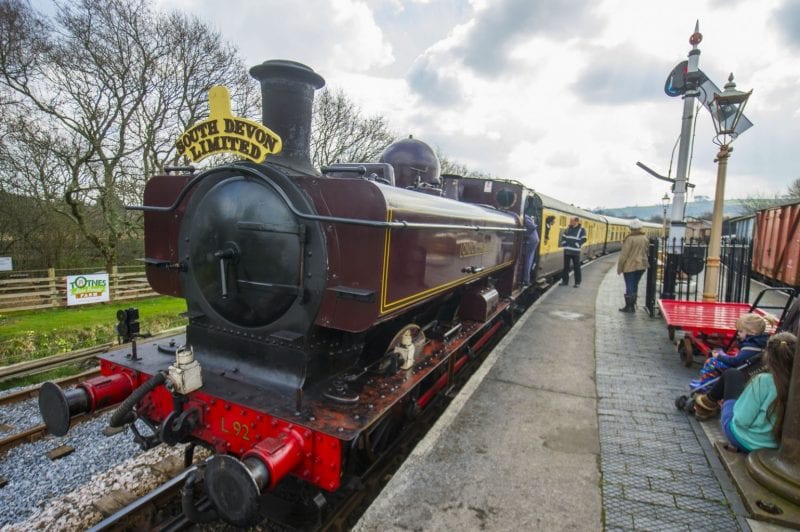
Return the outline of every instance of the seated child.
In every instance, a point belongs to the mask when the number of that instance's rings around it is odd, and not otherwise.
[[[740,366],[757,354],[762,352],[769,338],[769,334],[765,332],[769,319],[755,313],[747,313],[740,316],[735,323],[739,340],[739,351],[734,355],[728,355],[723,350],[718,348],[713,351],[711,356],[706,360],[701,370],[699,379],[693,379],[690,383],[690,388],[695,389],[702,387],[710,381],[718,377],[727,369]]]
[[[725,371],[721,379],[717,381],[707,395],[698,395],[695,400],[694,408],[697,419],[707,419],[720,409],[718,402],[722,402],[722,411],[721,422],[723,431],[731,445],[740,451],[747,452],[763,448],[777,448],[781,441],[784,418],[789,397],[789,390],[796,349],[797,338],[792,333],[782,332],[771,337],[767,344],[764,357],[767,372],[756,375],[745,385],[745,377],[743,372],[736,370]]]

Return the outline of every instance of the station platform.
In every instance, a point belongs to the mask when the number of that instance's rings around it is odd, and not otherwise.
[[[430,530],[583,530],[659,530],[770,531],[784,528],[752,520],[713,443],[722,438],[714,420],[702,424],[674,407],[674,399],[686,391],[698,368],[683,366],[661,317],[652,318],[641,308],[633,315],[616,310],[624,305],[622,276],[617,276],[615,254],[584,265],[582,286],[555,286],[539,299],[491,353],[355,526],[355,531]]]

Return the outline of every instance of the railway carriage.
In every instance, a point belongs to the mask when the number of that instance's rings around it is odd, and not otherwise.
[[[748,214],[728,219],[723,221],[723,237],[729,239],[735,238],[739,241],[749,241],[753,239],[755,230],[756,214]]]
[[[606,223],[606,241],[605,248],[606,252],[611,252],[620,250],[625,237],[629,232],[629,226],[630,220],[604,215]]]
[[[548,279],[557,276],[563,268],[563,250],[559,245],[561,237],[568,225],[570,218],[577,215],[587,232],[587,241],[581,250],[581,260],[585,261],[602,253],[605,235],[601,216],[575,207],[551,197],[541,194],[537,194],[541,205],[541,213],[537,216],[540,232],[540,256],[537,267],[537,278]]]
[[[620,250],[625,238],[630,232],[629,225],[632,220],[604,215],[607,229],[606,242],[606,252],[611,252]],[[663,225],[651,222],[641,221],[642,228],[642,232],[651,239],[663,237],[664,231]]]

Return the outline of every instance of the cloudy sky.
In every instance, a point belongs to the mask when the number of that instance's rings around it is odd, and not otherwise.
[[[680,132],[683,100],[666,96],[662,89],[668,72],[692,49],[688,41],[698,19],[703,37],[699,67],[721,88],[732,71],[739,90],[754,90],[745,114],[756,125],[736,140],[729,164],[726,197],[767,196],[785,192],[788,184],[800,176],[800,0],[674,0],[660,3],[634,0],[244,0],[158,0],[162,8],[189,11],[213,26],[238,47],[249,65],[276,58],[301,61],[320,73],[331,87],[344,90],[366,113],[383,115],[395,132],[429,142],[454,160],[496,176],[517,179],[546,194],[586,208],[658,204],[670,185],[648,175],[634,164],[640,160],[663,175],[668,173],[672,151]],[[696,184],[694,196],[714,196],[715,176],[713,130],[708,112],[700,109],[689,180]]]

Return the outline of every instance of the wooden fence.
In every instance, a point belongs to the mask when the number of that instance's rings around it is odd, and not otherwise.
[[[56,269],[41,270],[10,272],[0,277],[0,312],[17,311],[67,306],[67,287],[66,276],[71,275],[98,273],[96,269],[89,270],[57,270]],[[142,266],[114,268],[109,275],[110,291],[110,301],[120,301],[150,297],[157,295],[149,286]]]

